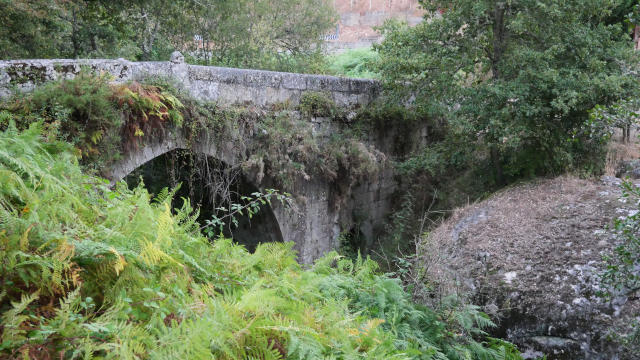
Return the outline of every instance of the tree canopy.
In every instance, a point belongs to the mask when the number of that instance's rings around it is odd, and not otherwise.
[[[601,144],[584,127],[589,111],[597,105],[608,105],[635,92],[638,86],[635,76],[637,57],[632,51],[631,40],[622,24],[606,22],[622,2],[614,0],[458,0],[421,2],[429,14],[442,13],[437,16],[427,15],[427,20],[413,29],[395,22],[383,28],[387,39],[377,48],[382,55],[381,70],[387,86],[401,99],[415,99],[413,105],[428,116],[444,120],[451,136],[457,138],[458,144],[483,145],[491,160],[496,181],[501,184],[506,178],[557,172],[583,165],[590,155],[597,153]]]
[[[0,20],[4,24],[0,31],[0,59],[33,58],[123,57],[133,60],[156,60],[167,59],[173,50],[182,50],[196,62],[207,64],[287,70],[307,69],[313,71],[311,66],[322,47],[322,36],[335,25],[336,17],[333,8],[327,0],[277,0],[250,1],[246,0],[179,0],[175,1],[155,0],[113,1],[99,0],[0,0]]]

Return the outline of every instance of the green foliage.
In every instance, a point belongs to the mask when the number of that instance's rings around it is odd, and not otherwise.
[[[58,47],[63,45],[57,37],[48,37],[48,35],[59,31],[62,25],[56,17],[48,17],[44,14],[51,14],[55,7],[50,1],[37,1],[30,2],[24,1],[2,0],[0,4],[0,19],[3,25],[0,29],[0,58],[4,59],[32,57],[52,57],[58,54]]]
[[[473,337],[487,338],[483,330],[494,326],[485,314],[480,313],[477,308],[471,306],[461,309],[453,302],[449,302],[438,312],[413,304],[398,279],[394,279],[376,273],[377,263],[370,260],[364,260],[358,256],[355,260],[339,259],[336,265],[338,272],[326,267],[326,261],[329,257],[316,263],[314,270],[327,274],[318,284],[320,292],[326,297],[341,301],[348,301],[351,309],[365,317],[372,318],[361,331],[368,333],[378,327],[395,335],[395,338],[388,338],[390,345],[419,359],[521,359],[511,344],[502,344],[497,340],[495,348],[476,342]],[[499,353],[504,351],[511,354],[503,357]]]
[[[640,290],[640,247],[640,215],[637,211],[632,214],[620,219],[616,219],[614,226],[612,230],[622,239],[622,244],[616,248],[613,256],[608,256],[606,259],[608,263],[608,269],[602,278],[602,282],[608,287],[604,295],[611,296],[616,296],[621,293],[626,294],[631,294]],[[628,201],[637,201],[640,197],[640,189],[629,181],[623,182],[623,197]]]
[[[221,216],[214,215],[212,218],[205,221],[205,225],[199,229],[210,238],[214,237],[216,231],[221,235],[224,231],[224,227],[229,221],[234,227],[238,227],[239,223],[238,218],[246,216],[250,220],[259,212],[262,206],[271,206],[273,198],[285,206],[290,199],[291,195],[287,193],[281,194],[278,190],[272,189],[266,189],[264,193],[260,192],[253,193],[249,196],[240,196],[240,203],[234,203],[230,204],[229,208],[224,207],[220,207],[216,209],[225,214]]]
[[[619,2],[617,9],[616,7],[610,16],[610,22],[615,23],[627,23],[630,32],[635,26],[640,25],[640,4],[637,3],[637,0],[623,0]]]
[[[359,111],[355,123],[356,127],[364,127],[365,133],[371,133],[386,139],[389,139],[392,147],[388,151],[392,154],[402,158],[411,153],[415,150],[420,142],[421,131],[420,126],[427,128],[431,126],[431,122],[426,116],[415,111],[408,110],[403,104],[398,104],[387,98],[384,97]]]
[[[371,48],[361,48],[359,49],[351,49],[336,55],[329,56],[327,68],[332,74],[356,78],[363,78],[378,79],[380,76],[376,69],[376,64],[379,59],[379,55]]]
[[[334,101],[330,98],[330,94],[319,92],[305,92],[300,99],[299,109],[302,113],[304,115],[308,117],[328,117],[332,118],[339,115],[339,110]]]
[[[277,181],[285,188],[289,188],[297,178],[303,178],[309,180],[316,170],[322,166],[320,146],[313,134],[310,123],[302,119],[295,119],[287,112],[281,112],[271,116],[265,116],[258,125],[257,137],[249,159],[242,165],[246,173],[257,172],[257,180],[261,181],[266,174]]]
[[[636,127],[640,102],[634,98],[621,100],[607,107],[598,105],[590,112],[590,116],[588,122],[589,130],[592,137],[593,141],[598,141],[605,143],[610,140],[614,133],[616,128],[622,129],[623,133],[623,142],[630,140],[631,129]]]
[[[124,123],[115,103],[111,99],[113,93],[109,77],[105,75],[96,76],[84,70],[73,79],[47,83],[26,96],[18,95],[2,105],[12,113],[19,129],[24,129],[34,122],[45,122],[48,136],[54,138],[58,137],[73,144],[78,148],[82,156],[94,160],[100,153],[119,154],[118,147],[121,127]]]
[[[0,109],[4,109],[2,118],[12,117],[19,129],[25,129],[35,122],[44,122],[48,137],[61,139],[73,144],[78,150],[85,163],[99,169],[110,162],[118,159],[123,149],[137,146],[143,136],[160,136],[166,126],[180,127],[184,121],[182,113],[184,106],[178,98],[158,86],[144,85],[134,82],[116,85],[111,83],[112,78],[103,74],[96,75],[88,71],[83,71],[73,78],[47,83],[25,96],[21,94],[1,104]],[[0,119],[0,129],[6,128],[8,121]]]
[[[621,297],[632,297],[640,291],[640,213],[636,210],[627,216],[616,219],[613,228],[609,229],[621,240],[620,245],[615,248],[614,252],[603,257],[607,265],[606,270],[599,276],[602,285],[600,295],[609,300]],[[633,329],[631,333],[617,332],[613,335],[619,343],[629,349],[630,353],[637,353],[640,349],[640,326],[637,321],[631,324]],[[628,202],[633,202],[637,203],[640,198],[640,188],[626,180],[623,184],[623,197]]]
[[[208,1],[194,2],[188,11],[189,17],[185,23],[190,32],[185,32],[187,37],[184,46],[192,50],[195,62],[202,64],[248,68],[257,68],[287,71],[313,70],[322,64],[323,35],[335,25],[336,15],[331,3],[326,0],[267,0],[258,2],[245,0],[231,1]],[[201,39],[197,41],[192,40],[193,33],[200,35]]]
[[[200,233],[188,202],[172,212],[169,205],[172,192],[166,191],[153,201],[143,187],[130,190],[122,183],[109,190],[106,181],[83,173],[67,144],[45,139],[37,122],[21,133],[11,124],[0,136],[0,315],[3,324],[0,355],[11,358],[198,359],[360,359],[364,358],[395,359],[519,359],[518,355],[501,356],[512,349],[509,344],[492,341],[481,331],[491,323],[473,308],[461,312],[437,312],[413,305],[397,281],[375,272],[375,263],[369,260],[346,261],[332,252],[307,271],[297,264],[291,244],[260,244],[253,255],[223,237],[210,244]]]
[[[332,5],[328,0],[280,0],[250,1],[246,0],[228,1],[205,0],[205,1],[185,1],[184,5],[178,6],[174,16],[177,27],[170,29],[167,37],[176,48],[188,50],[187,60],[199,64],[246,68],[253,68],[295,72],[318,72],[324,68],[323,47],[322,36],[335,25],[336,15]],[[167,6],[167,0],[150,0],[160,8]],[[162,26],[163,16],[153,17]]]
[[[146,135],[151,136],[157,136],[169,126],[178,127],[182,127],[184,119],[182,113],[184,106],[178,98],[159,87],[147,85],[142,85],[136,82],[133,82],[128,84],[119,86],[113,86],[113,94],[111,98],[117,104],[119,109],[127,120],[125,124],[123,133],[126,142],[130,145],[137,146],[138,140]]]
[[[120,1],[46,0],[1,0],[0,5],[0,20],[4,25],[0,30],[0,59],[35,58],[120,57],[134,58],[139,52],[134,43],[132,29],[127,23],[128,19],[120,15],[125,3]]]
[[[495,181],[500,184],[525,176],[562,172],[568,169],[579,169],[603,153],[601,143],[591,141],[585,126],[589,111],[598,104],[605,106],[636,93],[638,83],[632,74],[638,59],[621,24],[606,24],[606,18],[620,1],[569,1],[551,0],[483,1],[459,0],[446,2],[423,2],[423,6],[432,13],[444,7],[443,14],[412,28],[400,23],[389,23],[384,29],[385,41],[375,48],[381,53],[380,69],[386,86],[402,101],[411,101],[416,109],[432,118],[442,119],[448,135],[457,143],[475,149],[469,153],[483,156],[475,162],[489,160],[492,165]]]
[[[376,174],[385,159],[383,154],[359,140],[356,136],[345,130],[338,130],[327,139],[314,134],[312,122],[307,117],[299,118],[293,112],[283,111],[265,116],[260,119],[256,140],[252,143],[251,156],[244,162],[243,167],[246,173],[257,173],[256,177],[260,182],[266,174],[277,181],[285,188],[289,188],[298,179],[310,180],[312,176],[321,176],[330,181],[338,180],[344,185],[351,186],[364,177]],[[335,104],[323,96],[311,93],[300,106],[302,112],[307,112],[305,116],[319,116],[335,109]]]
[[[77,58],[122,57],[134,60],[167,60],[173,50],[186,50],[188,60],[200,64],[304,72],[319,72],[324,70],[323,35],[335,25],[336,17],[332,4],[327,0],[267,0],[258,2],[245,0],[228,1],[210,0],[140,0],[136,1],[108,0],[0,0],[0,20],[5,25],[0,30],[0,59],[30,58]]]

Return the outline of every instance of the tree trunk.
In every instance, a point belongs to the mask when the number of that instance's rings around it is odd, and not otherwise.
[[[92,51],[95,53],[99,52],[98,51],[98,47],[97,42],[96,35],[91,35],[91,43]]]
[[[73,58],[78,58],[80,50],[80,46],[79,42],[78,33],[77,14],[75,6],[73,6],[72,9],[72,32],[71,37],[73,49]]]
[[[505,21],[506,4],[502,1],[498,1],[495,5],[493,13],[493,36],[491,64],[492,73],[494,81],[500,80],[501,75],[500,66],[499,66],[504,52],[505,42]],[[491,161],[494,168],[495,178],[498,185],[504,185],[504,178],[501,160],[501,155],[499,150],[496,145],[491,145],[490,150]]]
[[[636,25],[634,29],[634,46],[635,50],[640,50],[640,26]]]
[[[499,79],[501,76],[499,65],[504,52],[505,32],[505,16],[506,6],[504,2],[496,2],[493,14],[493,42],[492,44],[493,48],[491,62],[492,71],[494,79]]]
[[[142,59],[143,60],[147,61],[151,59],[151,54],[153,50],[153,46],[159,29],[159,19],[149,19],[152,15],[151,12],[141,7],[141,16],[143,20],[142,31],[143,32],[141,41]]]
[[[505,181],[501,161],[501,156],[499,150],[496,146],[491,146],[490,151],[490,155],[492,164],[494,168],[494,172],[496,184],[500,186],[504,185]]]

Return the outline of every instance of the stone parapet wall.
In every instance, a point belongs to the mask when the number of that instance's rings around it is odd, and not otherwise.
[[[11,95],[11,90],[29,91],[44,82],[64,78],[72,78],[84,68],[106,72],[114,76],[114,80],[120,82],[139,79],[150,76],[159,76],[173,78],[198,99],[217,102],[223,105],[248,104],[263,106],[286,102],[296,106],[304,92],[326,92],[335,101],[337,106],[354,108],[366,105],[378,95],[379,85],[376,81],[363,79],[352,79],[329,76],[286,73],[268,71],[189,65],[182,62],[131,62],[123,59],[113,60],[22,60],[0,61],[0,97]]]

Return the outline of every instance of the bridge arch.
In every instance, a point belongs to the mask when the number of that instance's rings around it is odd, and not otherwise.
[[[163,137],[157,138],[149,143],[141,145],[126,152],[121,159],[112,164],[106,176],[113,184],[124,179],[138,169],[176,151],[184,150],[194,155],[206,156],[215,159],[225,166],[236,167],[240,165],[240,156],[242,152],[238,145],[232,142],[228,142],[221,144],[206,134],[199,136],[197,141],[189,141],[178,131],[173,131]],[[271,205],[260,207],[258,214],[250,222],[246,217],[238,216],[239,225],[233,229],[227,227],[224,232],[226,236],[232,236],[235,242],[243,245],[250,251],[254,251],[258,244],[266,242],[283,242],[284,239],[278,218]],[[257,191],[265,191],[241,170],[240,179],[236,179],[236,186],[244,190],[239,195],[247,196]],[[202,208],[201,212],[205,214],[212,214],[215,209]],[[203,207],[212,204],[203,203]],[[164,185],[169,186],[166,182]]]

